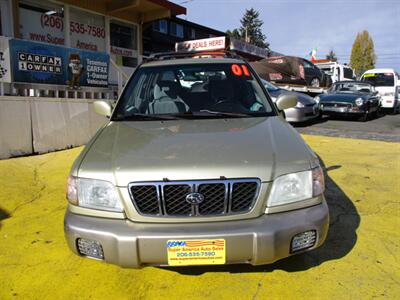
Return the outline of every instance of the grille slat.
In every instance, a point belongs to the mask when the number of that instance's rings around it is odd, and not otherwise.
[[[202,194],[205,198],[203,202],[199,204],[199,212],[201,215],[216,214],[222,214],[225,212],[226,202],[226,187],[223,183],[221,184],[203,184],[199,185],[198,192]]]
[[[222,179],[220,180],[180,182],[157,182],[133,183],[129,185],[129,189],[132,200],[138,212],[143,215],[159,217],[170,216],[184,217],[201,216],[239,214],[248,212],[253,208],[259,192],[260,182],[258,179],[246,179],[228,180]],[[199,193],[204,197],[203,201],[197,204],[192,204],[186,201],[186,196],[194,192]]]
[[[153,185],[144,185],[142,186],[132,186],[130,190],[131,190],[131,197],[133,198],[133,202],[135,203],[138,210],[144,214],[148,214],[151,215],[155,214],[156,215],[161,213],[158,198],[157,190],[157,186]]]
[[[190,185],[166,185],[163,187],[164,191],[164,199],[166,210],[166,214],[171,215],[189,215],[192,210],[192,205],[186,202],[186,197],[191,191]]]
[[[232,195],[232,202],[231,211],[235,212],[239,212],[246,211],[250,209],[255,195],[257,190],[257,183],[253,182],[248,182],[244,183],[235,183],[233,184]]]

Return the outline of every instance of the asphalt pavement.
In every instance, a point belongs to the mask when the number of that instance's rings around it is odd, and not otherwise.
[[[354,118],[335,117],[335,118],[324,116],[320,119],[315,120],[307,123],[293,124],[293,125],[300,133],[305,134],[352,138],[361,139],[376,140],[394,142],[400,142],[400,114],[395,115],[389,114],[384,114],[376,118],[373,118],[365,122],[360,121]]]

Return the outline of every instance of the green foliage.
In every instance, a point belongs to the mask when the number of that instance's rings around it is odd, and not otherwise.
[[[262,33],[262,29],[263,21],[259,17],[259,12],[252,8],[246,10],[241,20],[240,19],[241,25],[240,29],[235,29],[231,31],[229,30],[226,32],[228,36],[238,39],[242,40],[249,43],[262,48],[269,48],[269,44],[266,40],[266,36]]]
[[[357,36],[353,44],[352,49],[351,55],[350,62],[351,67],[356,71],[357,76],[361,76],[365,71],[369,69],[374,69],[376,61],[376,57],[374,49],[374,45],[373,41],[368,32],[368,31],[364,30],[363,32],[357,34]]]
[[[326,55],[326,59],[327,59],[334,62],[338,60],[337,59],[335,52],[333,50],[329,50],[331,51],[327,54],[329,55]]]
[[[240,41],[241,37],[240,33],[238,29],[235,29],[231,31],[229,30],[227,30],[226,33],[228,36],[233,38],[238,39],[239,39]]]

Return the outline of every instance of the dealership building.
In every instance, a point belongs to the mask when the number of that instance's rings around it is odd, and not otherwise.
[[[2,92],[10,93],[10,87],[15,91],[29,84],[38,86],[50,84],[56,86],[80,85],[84,91],[86,86],[93,89],[119,85],[130,75],[143,58],[143,26],[155,20],[168,19],[177,15],[186,14],[186,8],[164,0],[78,0],[57,1],[43,0],[0,0],[0,26],[2,62],[0,74],[6,72],[0,79],[2,83]],[[75,73],[81,73],[79,80],[69,78],[74,70],[71,64],[71,59],[75,64]],[[78,68],[87,68],[79,72]],[[53,90],[48,86],[46,90]]]

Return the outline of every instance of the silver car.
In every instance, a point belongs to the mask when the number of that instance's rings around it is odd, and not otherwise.
[[[264,85],[271,97],[275,103],[279,96],[284,94],[289,95],[293,95],[297,98],[298,102],[296,106],[291,108],[285,109],[284,112],[285,118],[287,121],[292,123],[305,122],[312,120],[316,118],[320,115],[318,103],[311,97],[306,94],[302,93],[284,90],[265,80],[261,79]]]
[[[254,265],[267,264],[294,254],[314,249],[323,243],[327,234],[329,223],[328,207],[324,197],[324,176],[319,160],[298,134],[279,114],[277,108],[283,110],[296,105],[297,99],[291,95],[280,96],[274,105],[258,77],[245,61],[229,58],[166,58],[143,64],[135,71],[113,110],[107,102],[97,101],[94,105],[95,111],[111,119],[91,140],[76,160],[69,175],[67,187],[68,207],[66,211],[64,225],[66,239],[71,250],[79,255],[126,267],[138,268],[146,265],[177,266],[247,263]]]

